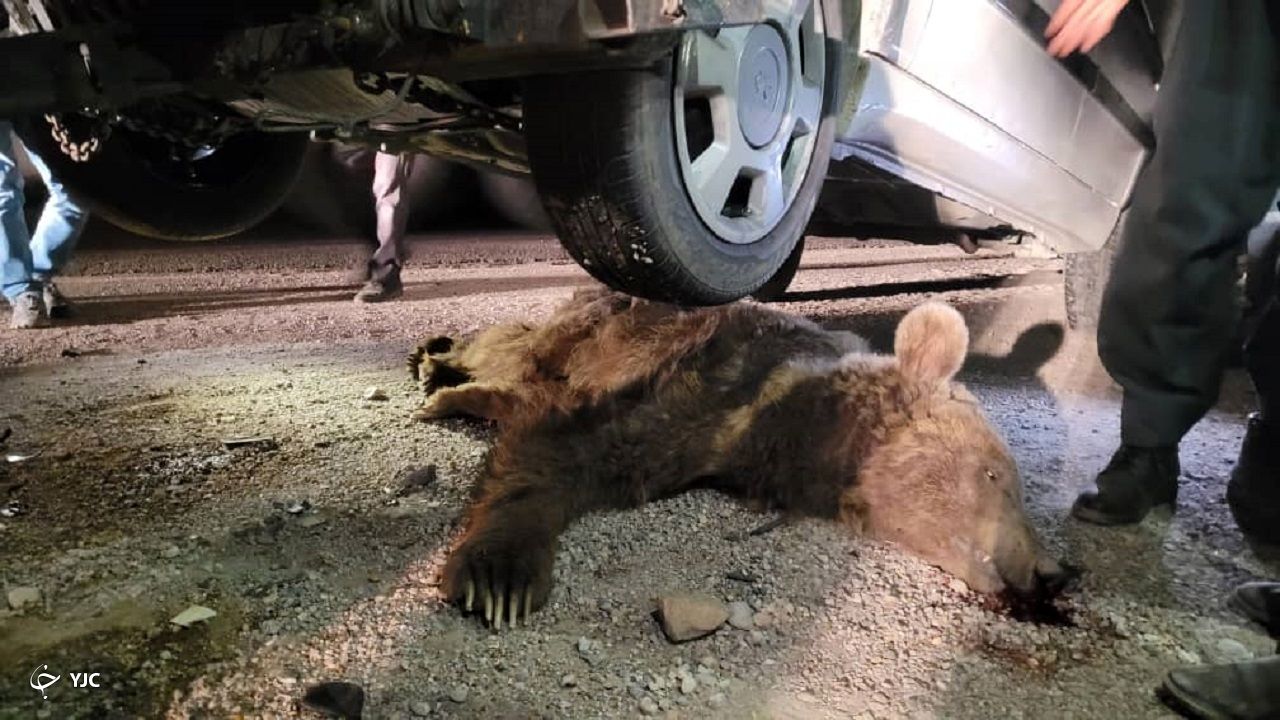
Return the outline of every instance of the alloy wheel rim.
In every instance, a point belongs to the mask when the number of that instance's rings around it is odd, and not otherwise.
[[[826,46],[821,0],[767,1],[767,21],[761,24],[686,33],[677,57],[673,107],[677,151],[686,191],[701,220],[720,240],[737,245],[757,242],[775,228],[793,204],[813,160],[825,91]]]

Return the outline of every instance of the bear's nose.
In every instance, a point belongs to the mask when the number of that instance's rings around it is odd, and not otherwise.
[[[1082,570],[1074,566],[1057,561],[1051,558],[1045,558],[1038,562],[1035,569],[1035,576],[1038,593],[1043,597],[1054,597],[1075,586],[1082,574]]]

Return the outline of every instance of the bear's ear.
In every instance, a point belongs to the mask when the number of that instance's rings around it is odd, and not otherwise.
[[[905,316],[896,329],[894,353],[902,372],[907,376],[927,384],[935,384],[949,381],[961,368],[968,350],[969,333],[962,315],[949,305],[939,302],[929,302],[916,307]]]

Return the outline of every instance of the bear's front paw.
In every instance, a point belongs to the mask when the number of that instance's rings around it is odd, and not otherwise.
[[[435,336],[419,344],[407,358],[407,365],[412,379],[422,384],[424,392],[429,395],[438,387],[447,385],[436,380],[440,358],[452,351],[455,344],[454,340],[447,336]]]
[[[529,615],[545,605],[550,592],[554,551],[553,543],[539,534],[523,533],[509,527],[490,532],[472,533],[450,556],[443,573],[443,589],[449,601],[458,604],[468,613],[483,610],[485,621],[495,630],[501,630],[505,618],[508,625],[514,627],[522,616],[527,623]]]

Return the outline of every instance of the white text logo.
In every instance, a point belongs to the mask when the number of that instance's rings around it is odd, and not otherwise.
[[[49,667],[46,665],[41,665],[35,669],[31,675],[30,682],[31,687],[41,693],[42,697],[47,700],[46,690],[60,680],[61,676],[57,676],[44,672]]]
[[[70,673],[73,687],[82,688],[90,687],[95,688],[100,688],[99,681],[100,673]]]

